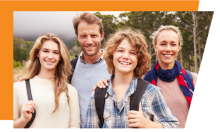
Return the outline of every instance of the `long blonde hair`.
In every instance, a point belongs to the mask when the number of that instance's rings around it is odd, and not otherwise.
[[[71,75],[72,71],[71,73],[72,68],[70,62],[70,56],[68,51],[64,43],[61,38],[58,37],[58,36],[51,33],[47,33],[40,36],[36,41],[30,53],[30,58],[26,64],[25,71],[24,69],[23,75],[25,75],[27,79],[33,78],[35,76],[39,74],[41,67],[40,61],[37,55],[39,52],[42,46],[45,41],[49,40],[53,41],[58,44],[60,52],[61,58],[61,60],[56,67],[55,76],[53,79],[54,88],[55,102],[55,108],[53,112],[55,112],[59,106],[59,98],[61,93],[64,92],[66,93],[67,97],[69,97],[69,95],[67,91],[68,77]],[[69,103],[69,98],[68,100],[68,105]]]

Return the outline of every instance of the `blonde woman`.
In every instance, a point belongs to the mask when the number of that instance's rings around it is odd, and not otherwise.
[[[106,41],[107,46],[105,50],[104,58],[106,62],[108,67],[107,69],[112,76],[111,76],[105,96],[105,101],[103,117],[104,119],[103,127],[99,119],[95,107],[95,103],[94,92],[92,93],[90,102],[88,108],[86,122],[84,126],[86,128],[127,128],[131,127],[146,128],[179,128],[179,124],[177,119],[172,113],[169,108],[166,104],[161,93],[160,88],[151,84],[148,85],[142,97],[140,102],[139,111],[129,110],[130,106],[130,98],[134,93],[137,86],[138,78],[142,77],[148,70],[148,65],[150,57],[147,51],[147,45],[145,41],[145,37],[139,32],[136,32],[128,29],[126,30],[119,31],[109,38],[107,42]]]
[[[192,73],[188,71],[183,68],[182,67],[176,59],[177,57],[182,44],[182,37],[179,28],[171,25],[168,26],[161,26],[158,30],[154,32],[152,36],[151,36],[155,51],[158,57],[158,60],[151,71],[150,71],[145,75],[144,80],[148,81],[152,84],[161,88],[163,93],[163,96],[167,104],[170,108],[171,110],[178,119],[180,123],[180,127],[184,129],[185,125],[193,94],[197,78],[197,74],[196,73]]]
[[[32,113],[36,110],[36,116],[29,128],[80,128],[80,114],[78,100],[78,95],[76,89],[69,84],[67,79],[71,73],[71,66],[69,62],[70,59],[68,51],[65,45],[61,39],[57,36],[53,34],[49,33],[40,36],[36,41],[30,53],[30,60],[27,62],[25,70],[23,73],[30,82],[31,91],[33,99],[32,101],[28,101],[27,93],[26,88],[25,81],[18,82],[14,83],[14,111],[13,116],[14,122],[13,124],[14,128],[24,128],[29,121],[30,121],[32,117]]]

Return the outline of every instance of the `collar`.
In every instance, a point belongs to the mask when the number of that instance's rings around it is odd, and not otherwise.
[[[123,100],[126,99],[133,94],[136,89],[137,83],[138,78],[137,77],[133,77],[129,87],[126,92],[124,97]],[[108,94],[112,97],[115,102],[117,102],[116,99],[115,94],[112,87],[112,82],[114,78],[114,75],[111,75],[111,78],[110,78],[107,90],[105,97],[107,97],[107,93]]]
[[[101,62],[101,61],[105,59],[103,59],[104,50],[102,49],[101,48],[102,54],[100,57],[100,58],[97,59],[93,64]],[[83,55],[83,51],[82,51],[79,57],[80,57],[80,61],[85,64],[87,65],[88,64],[84,59]]]

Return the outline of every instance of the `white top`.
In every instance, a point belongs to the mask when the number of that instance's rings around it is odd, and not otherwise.
[[[36,108],[36,116],[33,122],[30,127],[31,128],[79,128],[80,126],[80,113],[78,99],[78,95],[77,91],[72,85],[68,84],[68,88],[69,100],[70,108],[68,105],[66,93],[64,93],[64,92],[60,94],[59,102],[59,106],[56,111],[52,113],[54,111],[55,107],[55,100],[53,87],[52,80],[39,78],[40,77],[36,76],[31,79],[30,78],[30,83],[33,100],[34,101],[36,105],[35,110]],[[14,98],[13,109],[14,107],[13,116],[13,120],[15,120],[21,117],[22,116],[21,107],[22,104],[28,101],[28,100],[25,81],[21,81],[23,82],[18,82],[14,83]]]

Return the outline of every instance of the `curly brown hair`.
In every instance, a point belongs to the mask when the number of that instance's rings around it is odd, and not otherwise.
[[[147,48],[148,47],[146,43],[144,35],[140,32],[141,31],[135,30],[135,31],[128,28],[126,29],[117,31],[116,33],[111,35],[109,39],[105,42],[105,47],[106,45],[105,52],[103,58],[104,58],[106,62],[108,67],[107,69],[110,74],[114,74],[115,72],[115,68],[113,62],[113,54],[116,50],[119,44],[125,39],[129,40],[128,41],[132,46],[135,50],[137,55],[138,61],[136,68],[134,70],[134,75],[140,78],[141,77],[146,74],[149,68],[149,64],[150,56],[148,53]]]

